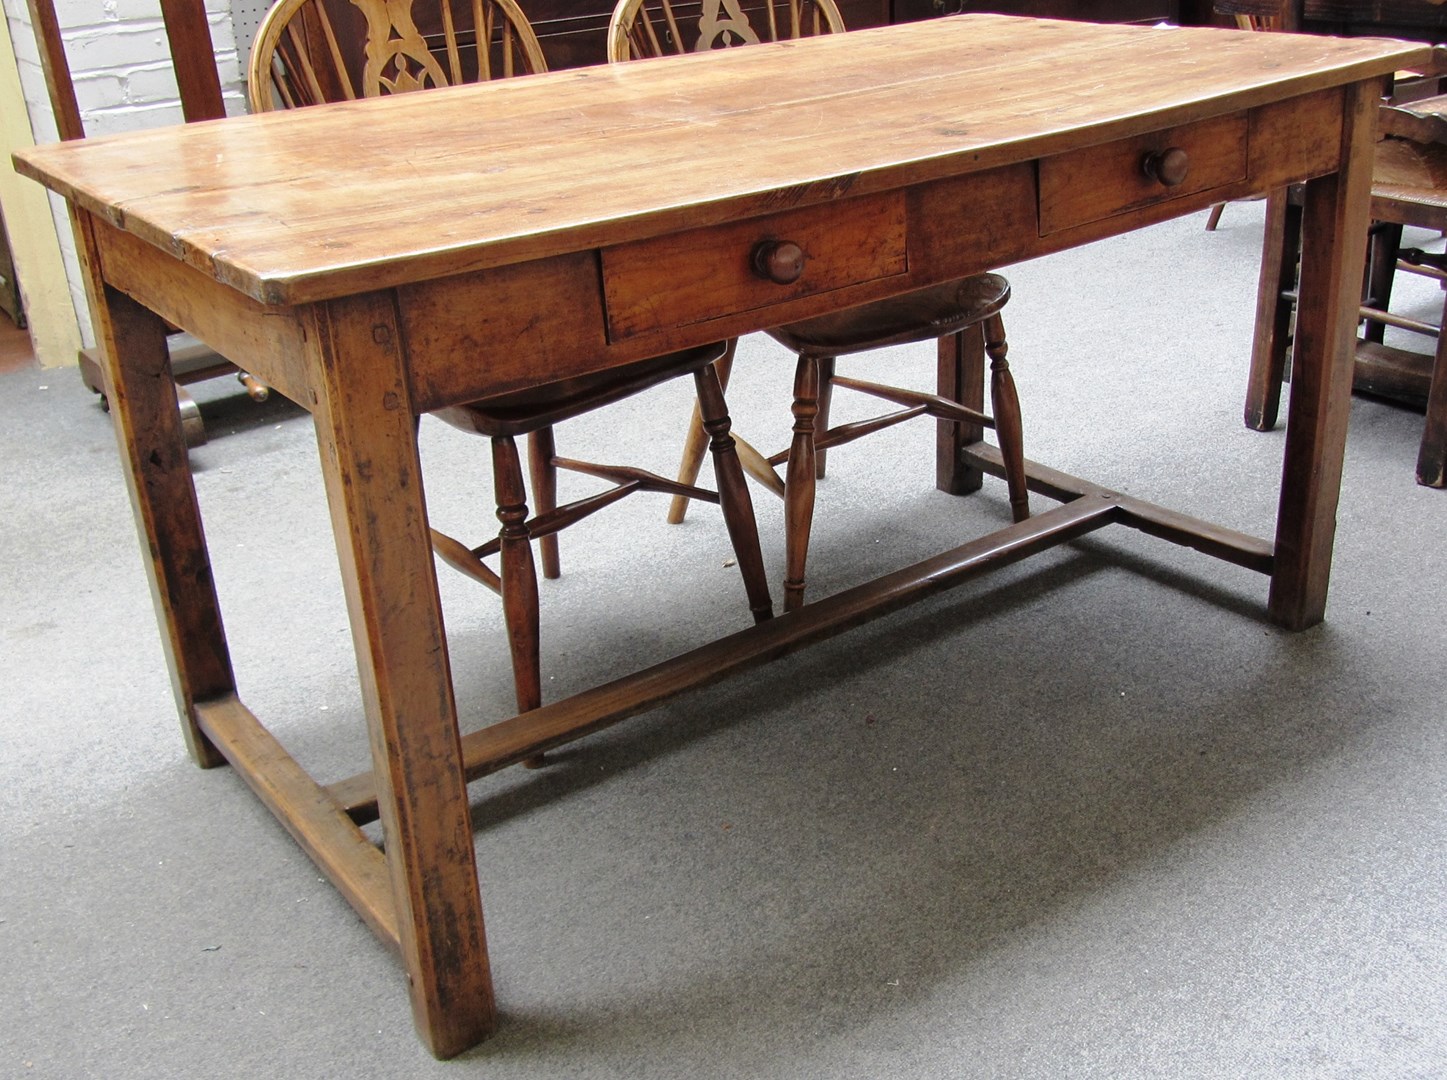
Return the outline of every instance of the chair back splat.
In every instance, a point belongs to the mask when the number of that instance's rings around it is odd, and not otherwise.
[[[608,54],[610,62],[693,52],[841,32],[846,28],[834,0],[702,0],[701,5],[693,0],[626,0],[616,8],[609,27]]]
[[[542,47],[515,0],[342,0],[284,0],[270,11],[257,33],[248,81],[251,111],[268,111],[545,72]]]

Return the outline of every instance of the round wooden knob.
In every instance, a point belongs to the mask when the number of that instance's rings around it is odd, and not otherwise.
[[[1186,179],[1189,168],[1189,159],[1186,151],[1178,146],[1147,154],[1141,163],[1144,173],[1164,186],[1171,187],[1179,185]]]
[[[764,241],[755,246],[752,255],[753,271],[760,277],[781,285],[793,284],[802,276],[806,261],[805,253],[799,245],[790,241]]]

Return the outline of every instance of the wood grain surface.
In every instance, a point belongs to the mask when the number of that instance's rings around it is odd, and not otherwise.
[[[1109,27],[990,15],[969,15],[741,49],[661,59],[150,131],[26,150],[17,167],[84,207],[265,304],[293,304],[651,236],[1035,158],[1378,75],[1428,59],[1427,47],[1380,40],[1249,34],[1214,28]],[[1085,70],[1112,72],[1109,80],[1077,78]]]

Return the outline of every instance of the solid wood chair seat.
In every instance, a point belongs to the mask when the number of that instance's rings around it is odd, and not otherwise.
[[[526,434],[618,401],[680,376],[690,374],[720,359],[726,351],[727,343],[721,342],[641,361],[606,371],[564,380],[437,411],[435,415],[456,428],[488,436],[513,436]]]
[[[892,345],[935,339],[956,333],[1000,312],[1010,297],[1010,283],[1000,275],[988,273],[935,286],[823,316],[771,329],[768,334],[801,356],[835,357]]]
[[[1406,103],[1404,110],[1417,115],[1437,116],[1447,118],[1447,94],[1440,94],[1432,96],[1414,99]]]
[[[1374,161],[1372,192],[1372,214],[1374,219],[1439,230],[1447,228],[1447,145],[1417,143],[1398,138],[1387,138],[1378,144]]]

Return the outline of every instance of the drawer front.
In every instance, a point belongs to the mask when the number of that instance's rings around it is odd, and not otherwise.
[[[844,200],[728,224],[691,230],[602,250],[601,257],[609,339],[614,341],[671,326],[684,326],[907,272],[905,195],[898,191]],[[769,264],[770,251],[785,256]]]
[[[1248,126],[1246,114],[1233,114],[1042,159],[1039,164],[1040,232],[1042,236],[1244,180],[1247,175]]]

